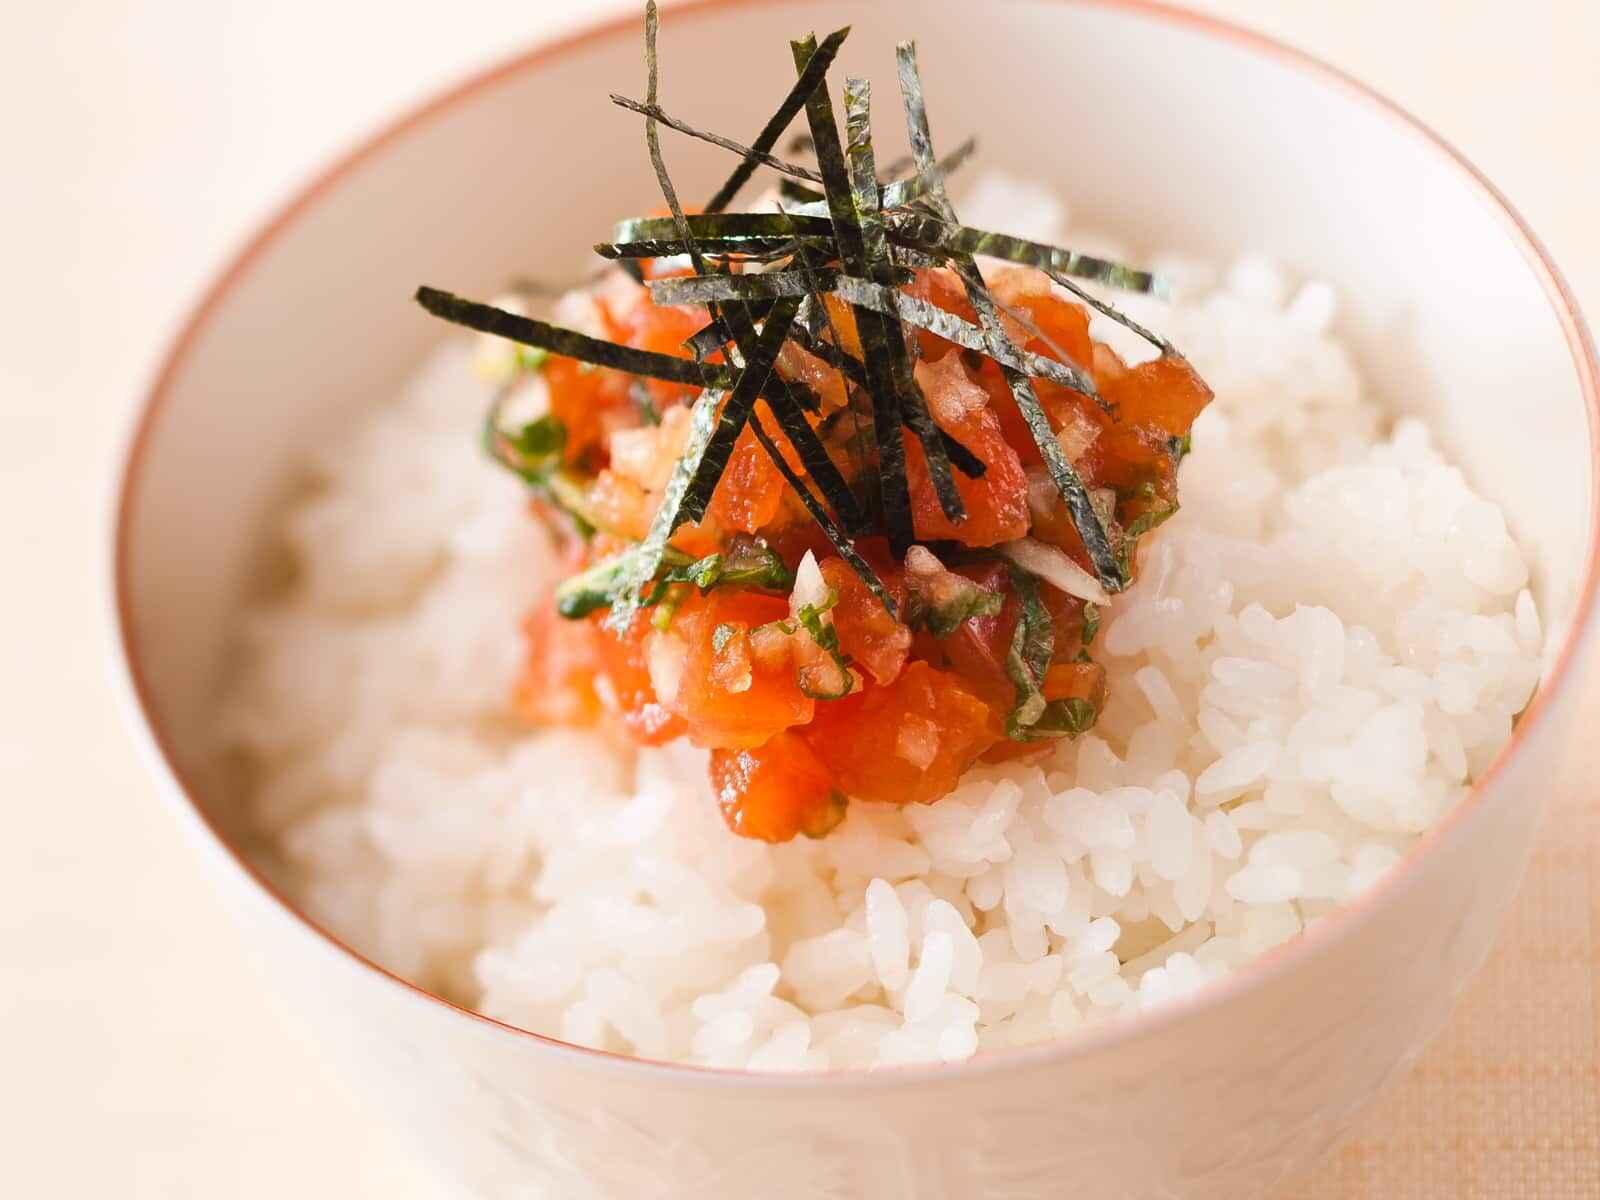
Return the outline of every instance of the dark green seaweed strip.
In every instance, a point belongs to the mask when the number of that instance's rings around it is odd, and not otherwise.
[[[425,286],[418,289],[415,298],[428,312],[446,321],[586,363],[637,376],[695,387],[733,388],[738,375],[727,367],[635,348],[592,337],[578,331],[529,318]],[[820,407],[820,398],[798,381],[783,381],[778,387],[769,382],[763,393],[789,391],[804,408]]]
[[[753,343],[734,388],[729,394],[716,430],[707,445],[685,496],[679,521],[702,519],[711,494],[727,463],[738,435],[742,430],[764,389],[786,334],[792,311],[784,317],[775,312]]]
[[[1004,361],[1013,347],[973,257],[965,253],[952,261],[978,316],[987,352],[997,361],[1050,474],[1068,509],[1102,585],[1115,592],[1126,585],[1127,577],[1109,543],[1108,535],[1079,475],[1062,450],[1054,430],[1021,366]],[[897,63],[912,154],[923,170],[934,163],[934,153],[913,42],[897,45]],[[934,181],[927,200],[951,223],[955,224],[955,214],[941,182]],[[1096,396],[1092,386],[1087,395]]]
[[[1169,341],[1138,323],[1113,306],[1097,298],[1060,272],[1047,268],[1044,273],[1055,282],[1066,289],[1091,308],[1134,333],[1167,355],[1178,355],[1177,351]]]
[[[876,336],[882,325],[880,317],[863,308],[854,310],[861,339],[873,416],[873,436],[877,457],[877,470],[866,475],[876,485],[881,516],[893,552],[902,556],[914,539],[912,516],[899,409],[892,366],[881,337]],[[821,174],[838,255],[847,270],[862,271],[865,265],[864,251],[849,171],[827,85],[814,89],[806,104],[808,122]],[[797,71],[803,71],[816,47],[814,36],[791,44]],[[779,214],[787,227],[805,233],[807,220]],[[876,198],[876,182],[871,187]]]
[[[805,204],[825,204],[825,197],[823,193],[799,183],[791,178],[785,177],[779,180],[778,186],[779,194],[783,199]]]
[[[751,236],[747,237],[729,237],[712,240],[702,238],[703,252],[707,257],[748,256],[762,260],[786,256],[794,250],[791,242],[774,237]],[[682,244],[675,231],[669,238],[638,238],[621,241],[596,243],[593,247],[596,254],[605,259],[627,261],[668,257],[682,253]]]
[[[813,90],[807,101],[806,109],[819,168],[818,179],[823,185],[831,222],[830,230],[838,247],[839,255],[846,265],[859,268],[862,262],[861,236],[852,196],[848,170],[828,88],[824,85]],[[797,69],[802,73],[816,50],[815,36],[809,36],[804,40],[790,43]],[[808,234],[807,222],[783,213],[771,215],[787,229]]]
[[[982,478],[986,472],[986,466],[976,454],[946,431],[940,428],[939,432],[944,451],[953,467],[969,478]]]
[[[849,32],[846,26],[830,34],[820,45],[774,115],[767,122],[751,147],[752,154],[744,158],[705,206],[705,211],[715,213],[723,210],[753,173],[758,161],[755,155],[769,152],[804,106],[811,92],[824,81],[827,72]]]
[[[832,291],[854,306],[896,316],[905,323],[919,327],[964,347],[995,359],[1002,366],[1009,366],[1029,376],[1047,379],[1097,399],[1093,380],[1078,367],[1025,350],[1008,343],[997,351],[990,346],[982,328],[920,298],[852,276],[842,276]]]
[[[681,522],[703,516],[710,489],[704,482],[704,471],[709,462],[719,475],[744,421],[754,406],[756,385],[752,372],[746,370],[724,404],[720,393],[709,388],[700,395],[691,412],[690,434],[644,540],[622,574],[615,601],[605,622],[614,630],[627,630],[642,600],[645,587],[654,579],[673,532]],[[659,184],[673,216],[675,229],[697,272],[705,270],[662,157],[655,117],[646,115],[645,128],[646,146]],[[647,0],[645,15],[645,47],[648,103],[654,109],[658,95],[657,0]],[[735,424],[730,437],[721,437],[728,424]],[[742,411],[734,405],[734,395],[738,395]]]
[[[690,352],[696,361],[702,361],[710,355],[722,349],[732,339],[719,321],[714,321],[687,339],[683,344]]]
[[[817,433],[798,406],[785,393],[778,393],[767,397],[769,406],[812,479],[835,510],[846,528],[860,528],[864,518],[854,495]]]
[[[1002,363],[1001,369],[1050,475],[1068,509],[1099,580],[1109,592],[1118,592],[1127,586],[1128,577],[1111,546],[1106,530],[1081,478],[1061,447],[1059,440],[1029,381],[1023,373]],[[1010,345],[976,266],[970,262],[955,266],[981,314],[985,312],[983,301],[987,301],[986,333],[992,331],[998,342]]]
[[[963,165],[976,150],[976,139],[968,137],[949,155],[909,178],[888,184],[882,188],[881,205],[885,210],[904,206],[927,194],[934,187]],[[912,163],[917,162],[913,154]]]
[[[827,537],[834,548],[858,575],[891,616],[897,616],[895,603],[876,573],[854,548],[850,539],[834,520],[825,507],[811,492],[804,480],[793,470],[757,416],[752,415],[750,424],[753,434]]]
[[[704,273],[704,264],[669,175],[660,148],[656,112],[657,106],[659,69],[657,48],[658,16],[656,0],[647,0],[645,19],[645,50],[647,70],[647,106],[650,111],[646,113],[645,132],[648,153],[658,182],[671,214],[674,228],[678,235],[682,251],[688,254],[696,273]]]
[[[927,251],[940,250],[992,257],[1045,270],[1056,270],[1068,275],[1089,279],[1135,293],[1148,293],[1158,289],[1156,278],[1150,273],[1074,251],[1008,235],[973,228],[944,221],[911,209],[897,209],[889,228],[890,239]]]
[[[892,288],[898,281],[889,253],[879,202],[875,157],[871,140],[870,81],[853,76],[846,81],[845,98],[848,161],[850,166],[854,206],[861,229],[865,270],[875,283]],[[869,337],[880,347],[889,364],[899,415],[922,445],[932,486],[946,517],[953,522],[965,519],[966,509],[955,484],[948,454],[913,373],[903,329],[897,320],[879,320],[863,337],[863,350]]]
[[[802,298],[815,291],[834,291],[843,272],[836,268],[819,268],[809,273],[796,270],[783,270],[735,275],[674,276],[646,283],[653,301],[659,305],[692,305],[734,300],[747,301],[767,299]],[[913,279],[909,272],[899,271],[891,265],[889,273],[890,286],[908,283]]]
[[[860,361],[831,342],[816,335],[807,325],[802,314],[791,331],[790,338],[808,352],[841,372],[848,382],[864,386],[866,381],[865,369]],[[941,429],[941,438],[953,467],[970,478],[980,478],[986,473],[986,466],[979,457],[946,431]],[[814,305],[821,314],[819,321],[825,322],[832,335],[832,325],[825,306],[817,298]]]
[[[724,410],[724,418],[711,442],[685,499],[686,519],[699,520],[731,453],[733,442],[758,397],[765,393],[805,429],[795,431],[797,449],[816,438],[799,409],[820,410],[820,398],[805,385],[773,376],[773,368],[798,304],[771,313],[770,328],[757,337],[748,308],[735,301],[719,314],[745,359],[744,368]],[[653,166],[677,230],[697,274],[705,275],[705,265],[662,158],[656,126],[658,107],[657,9],[655,0],[648,0],[646,12],[647,106],[646,138]],[[824,470],[818,486],[838,478],[837,471]],[[842,484],[839,492],[849,505],[854,499]],[[718,307],[709,306],[713,322],[719,319]],[[831,460],[822,465],[831,470]],[[707,466],[715,467],[708,477]]]
[[[852,388],[853,381],[865,386],[866,378],[865,367],[839,347],[839,336],[824,298],[816,285],[817,276],[810,249],[803,245],[797,250],[794,261],[811,286],[810,294],[803,300],[790,339],[814,353],[838,370],[853,435],[846,445],[853,451],[855,477],[866,482],[869,496],[878,496],[877,475],[865,467],[872,448],[866,442],[856,399],[862,393]],[[854,533],[866,529],[866,505],[861,505],[861,522],[854,526],[846,524],[847,531]],[[819,336],[825,329],[830,341]],[[845,364],[854,367],[854,374]]]
[[[776,271],[767,273],[738,275],[673,277],[651,281],[647,284],[653,301],[659,305],[688,305],[730,300],[747,300],[769,298],[802,298],[811,290],[804,275],[796,271]],[[836,270],[826,269],[818,274],[826,281],[824,290],[831,290],[840,273]]]
[[[784,381],[773,373],[762,393],[812,478],[847,525],[855,525],[862,519],[855,498],[803,411],[820,411],[820,397],[798,381]],[[776,348],[771,352],[774,362],[793,325],[800,303],[800,297],[780,299],[767,317],[767,326],[758,334],[744,305],[735,302],[724,309],[722,321],[742,355],[753,362],[761,352],[757,341],[765,342],[776,336]]]
[[[641,602],[643,590],[652,582],[668,549],[668,541],[679,524],[688,518],[683,511],[713,438],[722,428],[724,421],[719,415],[719,405],[725,414],[724,393],[708,389],[697,398],[691,410],[689,434],[683,452],[670,477],[646,537],[638,545],[615,587],[613,605],[605,623],[614,630],[627,630]]]
[[[447,321],[576,360],[640,376],[692,386],[713,386],[730,380],[725,369],[666,354],[632,348],[464,298],[427,286],[418,288],[414,298],[428,312]]]
[[[772,168],[790,176],[814,182],[820,182],[819,174],[809,168],[783,160],[769,153],[761,152],[718,134],[700,129],[667,113],[651,100],[642,102],[614,93],[609,97],[614,104],[647,117],[688,136],[716,145],[746,159]]]
[[[831,243],[835,233],[829,213],[803,216],[781,213],[718,213],[714,214],[694,214],[687,217],[688,224],[697,241],[713,248],[725,243],[765,239],[772,242],[793,241],[797,236]],[[622,244],[648,240],[669,240],[679,237],[676,221],[669,217],[645,217],[621,220],[614,226],[612,242]]]

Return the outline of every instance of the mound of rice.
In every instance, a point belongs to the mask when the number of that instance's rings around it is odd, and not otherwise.
[[[281,522],[297,568],[292,584],[244,620],[242,664],[220,723],[225,750],[254,764],[251,815],[262,862],[321,924],[396,972],[505,1021],[583,1044],[708,1065],[795,1069],[965,1058],[986,1048],[1048,1039],[1191,992],[1290,937],[1378,879],[1452,806],[1504,743],[1536,684],[1541,633],[1522,558],[1496,506],[1477,496],[1415,421],[1385,424],[1330,330],[1336,297],[1316,281],[1294,290],[1269,263],[1242,261],[1218,281],[1192,263],[1167,261],[1181,301],[1126,304],[1181,345],[1217,391],[1183,471],[1183,510],[1147,547],[1140,582],[1111,609],[1101,637],[1112,697],[1097,729],[1033,762],[976,769],[939,804],[902,810],[858,804],[828,839],[771,847],[728,834],[705,781],[704,754],[684,745],[637,752],[587,732],[519,729],[507,701],[524,650],[518,624],[556,566],[519,483],[481,457],[472,434],[487,398],[460,344],[441,350],[400,398],[309,463],[315,485]],[[987,183],[965,205],[970,221],[1055,238],[1061,210],[1048,197]],[[1120,329],[1095,332],[1133,353]]]

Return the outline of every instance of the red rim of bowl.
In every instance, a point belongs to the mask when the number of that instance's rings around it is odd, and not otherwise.
[[[138,732],[153,746],[161,770],[220,848],[249,880],[300,926],[370,971],[429,1003],[515,1037],[542,1043],[553,1051],[636,1070],[679,1074],[685,1083],[723,1081],[774,1087],[813,1087],[834,1082],[905,1084],[1082,1057],[1177,1023],[1289,970],[1327,944],[1350,935],[1386,897],[1410,885],[1413,864],[1469,816],[1539,720],[1568,673],[1593,608],[1600,575],[1600,358],[1570,288],[1532,230],[1493,184],[1449,143],[1401,107],[1341,70],[1264,34],[1156,0],[1054,0],[1058,3],[1110,8],[1203,33],[1296,69],[1372,108],[1412,136],[1453,169],[1495,216],[1541,283],[1566,338],[1587,410],[1591,458],[1590,537],[1576,612],[1565,642],[1511,738],[1463,800],[1410,849],[1400,864],[1374,886],[1298,936],[1190,997],[1050,1042],[989,1051],[968,1061],[786,1073],[711,1067],[641,1058],[570,1043],[506,1023],[427,992],[358,952],[300,911],[237,850],[200,804],[154,718],[144,670],[131,630],[128,533],[145,450],[171,384],[212,313],[280,234],[369,157],[456,104],[583,45],[638,28],[636,16],[612,18],[540,43],[418,104],[318,173],[257,230],[214,278],[173,339],[137,412],[116,483],[113,534],[114,634],[122,682],[136,709]],[[679,0],[664,7],[668,20],[753,4],[792,3],[796,0]]]

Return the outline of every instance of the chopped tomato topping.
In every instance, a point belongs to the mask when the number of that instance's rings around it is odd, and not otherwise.
[[[1169,436],[1185,435],[1195,419],[1211,399],[1212,393],[1187,361],[1174,355],[1165,355],[1130,368],[1116,378],[1106,380],[1102,386],[1104,397],[1117,409],[1119,420],[1126,425],[1152,426]]]
[[[845,814],[844,798],[835,788],[831,774],[807,743],[794,733],[779,733],[757,749],[713,750],[710,765],[711,781],[726,823],[734,833],[770,842],[786,842],[799,833],[818,838],[833,828]]]
[[[819,563],[822,578],[837,598],[830,615],[839,640],[840,650],[862,667],[879,683],[889,683],[899,674],[905,663],[912,641],[911,630],[890,614],[852,567],[841,558],[829,557]],[[904,588],[890,582],[899,572],[879,568],[876,573],[892,591],[898,590],[897,611],[904,611]]]
[[[944,513],[933,487],[922,446],[908,430],[905,434],[906,465],[912,503],[914,531],[919,540],[954,540],[973,547],[991,546],[1027,535],[1028,528],[1027,478],[1020,460],[1002,432],[998,418],[987,409],[980,409],[957,421],[940,424],[986,465],[982,476],[973,480],[953,470],[956,489],[966,508],[965,520],[953,521]]]
[[[680,524],[670,544],[693,560],[729,550],[735,534],[782,564],[698,567],[694,582],[672,582],[619,633],[594,618],[565,622],[543,603],[527,621],[528,660],[516,692],[517,710],[530,721],[588,725],[610,708],[639,742],[656,745],[682,735],[711,751],[711,777],[725,818],[735,833],[774,842],[824,833],[843,818],[845,795],[894,804],[933,802],[952,789],[972,762],[1031,756],[1091,722],[1106,701],[1106,671],[1089,658],[1087,606],[1041,579],[1025,587],[1015,567],[988,549],[1027,536],[1061,549],[1088,570],[1088,555],[1008,382],[992,359],[910,326],[916,380],[936,424],[985,464],[981,476],[953,475],[967,517],[952,522],[939,504],[921,442],[903,429],[915,545],[907,555],[892,554],[882,535],[852,538],[890,596],[892,615],[819,528],[748,427],[739,434],[699,521]],[[1091,377],[1099,398],[1038,377],[1030,384],[1061,452],[1082,478],[1115,555],[1177,508],[1177,466],[1190,425],[1211,394],[1186,361],[1172,354],[1132,366],[1090,334],[1090,313],[1035,269],[991,272],[988,282],[1008,338],[1035,354],[1071,364]],[[686,441],[695,387],[647,381],[552,356],[543,367],[552,412],[565,426],[564,475],[540,503],[570,505],[597,528],[580,566],[596,566],[645,539]],[[872,417],[845,409],[857,395],[839,369],[790,341],[779,352],[777,372],[817,393],[821,409],[806,418],[858,500],[875,495]],[[647,289],[621,282],[592,297],[583,318],[627,346],[688,358],[686,343],[709,319],[701,307],[655,307]],[[905,291],[970,323],[978,320],[960,277],[948,269],[919,270]],[[851,308],[828,294],[826,338],[860,361],[864,352]],[[807,474],[782,426],[762,401],[755,410],[794,473]],[[1011,655],[1019,631],[1040,635],[1048,612],[1051,654]],[[1041,715],[1039,727],[1006,736],[1009,721],[1026,720],[1019,699]],[[777,594],[782,567],[797,575],[792,595]],[[651,279],[678,268],[649,264]]]
[[[625,725],[638,741],[647,745],[661,745],[687,732],[687,723],[659,701],[650,677],[644,641],[652,631],[648,612],[638,612],[625,632],[619,633],[605,624],[600,614],[593,619],[599,666],[609,684],[613,699]]]
[[[747,426],[736,441],[727,466],[717,483],[707,508],[706,518],[722,529],[732,532],[756,533],[776,517],[782,505],[787,483]],[[773,421],[762,405],[757,408],[766,429],[773,430]]]
[[[698,745],[714,748],[752,748],[763,744],[777,732],[811,721],[816,703],[801,691],[792,659],[762,653],[763,647],[752,643],[751,631],[790,616],[786,599],[740,589],[724,589],[686,601],[663,636],[680,639],[687,647],[679,688],[667,705],[687,723],[689,737]]]
[[[1074,661],[1058,663],[1050,667],[1046,674],[1042,690],[1047,701],[1074,699],[1084,701],[1098,711],[1105,699],[1106,675],[1104,667],[1095,662]]]
[[[636,542],[648,534],[657,500],[637,483],[609,469],[600,472],[588,493],[588,501],[596,526],[610,534]]]
[[[1002,733],[990,709],[960,678],[914,660],[891,684],[871,687],[840,700],[817,705],[816,719],[801,733],[845,793],[868,800],[900,804],[932,802],[952,789],[961,775]]]
[[[514,688],[513,703],[518,715],[530,724],[591,725],[601,716],[601,702],[593,684],[600,661],[597,633],[591,624],[565,620],[557,614],[553,598],[548,596],[531,610],[523,625],[526,642],[525,666]]]
[[[542,374],[548,386],[550,413],[560,421],[565,432],[563,456],[568,464],[581,464],[602,447],[604,430],[603,416],[611,402],[605,395],[607,374],[572,359],[552,355],[543,365]]]
[[[959,676],[972,692],[985,700],[998,712],[1006,712],[1014,701],[1015,689],[1006,670],[1006,659],[1021,612],[1020,603],[1013,593],[1009,568],[1003,563],[989,563],[975,566],[957,568],[955,573],[972,580],[986,591],[1001,595],[1004,601],[998,611],[974,615],[961,622],[951,635],[938,638],[924,635],[918,648],[922,656]]]
[[[919,272],[913,281],[905,290],[911,295],[928,302],[973,324],[977,324],[977,315],[966,295],[965,289],[959,278],[952,270],[937,268]],[[938,360],[957,348],[954,344],[926,330],[916,329],[919,357],[931,362]]]

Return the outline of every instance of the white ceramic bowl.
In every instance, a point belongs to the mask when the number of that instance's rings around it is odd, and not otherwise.
[[[1509,748],[1471,795],[1371,895],[1194,1000],[1068,1040],[958,1065],[788,1077],[710,1071],[624,1059],[520,1032],[430,997],[359,958],[288,907],[225,840],[234,798],[196,775],[227,635],[284,467],[314,436],[392,390],[442,330],[408,302],[419,280],[489,294],[512,268],[567,258],[654,195],[637,120],[611,109],[606,92],[642,90],[638,25],[609,25],[531,51],[404,117],[311,185],[256,236],[200,302],[143,405],[129,449],[116,529],[116,608],[129,701],[153,768],[241,922],[241,944],[321,1049],[368,1102],[481,1196],[838,1197],[1243,1197],[1258,1194],[1329,1146],[1437,1029],[1486,951],[1526,864],[1541,802],[1574,726],[1576,660],[1594,634],[1598,401],[1595,357],[1569,295],[1522,223],[1469,165],[1393,106],[1303,55],[1200,17],[1129,1],[992,6],[981,21],[970,4],[707,2],[670,10],[662,27],[666,103],[712,129],[754,132],[788,74],[787,37],[853,22],[844,68],[892,80],[892,42],[916,34],[942,136],[980,131],[987,161],[1042,172],[1085,223],[1218,257],[1255,249],[1339,283],[1349,298],[1341,328],[1387,401],[1426,416],[1475,481],[1505,507],[1530,557],[1551,643],[1544,684]],[[679,187],[692,196],[726,164],[719,152],[668,135]]]

